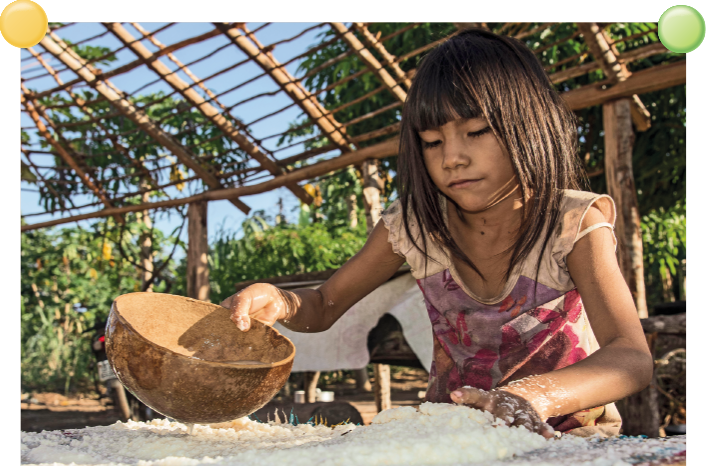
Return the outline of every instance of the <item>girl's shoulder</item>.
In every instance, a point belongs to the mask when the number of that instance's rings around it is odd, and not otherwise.
[[[558,218],[553,231],[549,233],[547,247],[543,255],[539,257],[543,241],[538,241],[531,256],[527,262],[535,264],[537,260],[541,261],[539,281],[556,289],[570,290],[574,287],[566,262],[566,258],[573,249],[575,243],[584,235],[597,228],[607,227],[613,230],[615,225],[616,215],[615,204],[610,196],[583,191],[569,190],[564,190]],[[581,228],[587,214],[591,208],[597,208],[606,221],[590,225],[584,225],[589,228]]]
[[[427,242],[427,250],[430,260],[426,262],[424,255],[415,245],[423,247],[420,229],[416,219],[410,209],[408,216],[409,235],[404,226],[401,201],[398,199],[391,203],[381,214],[381,219],[388,230],[388,240],[394,252],[404,258],[411,269],[412,274],[417,280],[442,271],[447,268],[447,256],[440,247],[429,238]],[[410,233],[414,240],[410,239]]]

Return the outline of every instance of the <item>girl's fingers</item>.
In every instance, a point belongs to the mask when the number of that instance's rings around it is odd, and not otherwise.
[[[250,327],[250,318],[249,316],[253,299],[250,294],[246,289],[232,297],[231,306],[231,319],[241,331],[247,331]]]
[[[545,423],[540,423],[542,424],[539,430],[538,433],[546,438],[550,439],[555,437],[555,430],[549,424]]]
[[[463,404],[480,409],[484,409],[487,410],[490,399],[487,392],[474,388],[461,388],[451,393],[451,399],[456,403]]]

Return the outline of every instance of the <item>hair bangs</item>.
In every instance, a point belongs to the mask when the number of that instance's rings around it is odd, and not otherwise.
[[[483,116],[480,106],[472,94],[469,84],[460,74],[454,71],[455,67],[448,58],[443,56],[433,60],[424,60],[418,72],[415,76],[415,80],[425,84],[414,86],[405,106],[404,117],[412,130],[417,133],[440,127],[453,120],[478,118]]]

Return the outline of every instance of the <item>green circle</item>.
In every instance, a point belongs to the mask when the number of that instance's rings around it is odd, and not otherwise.
[[[677,5],[666,10],[659,19],[658,28],[658,35],[660,40],[667,49],[677,53],[686,53],[695,50],[702,42],[706,34],[706,23],[700,13],[694,8],[684,5]]]

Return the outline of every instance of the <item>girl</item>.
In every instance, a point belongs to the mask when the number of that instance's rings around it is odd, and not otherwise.
[[[616,213],[611,197],[579,191],[581,168],[577,156],[575,120],[531,51],[522,42],[481,30],[466,30],[445,42],[424,57],[410,89],[402,116],[398,166],[399,198],[383,214],[363,249],[318,289],[284,291],[267,284],[255,284],[226,300],[236,326],[246,332],[252,317],[272,326],[276,320],[295,332],[321,332],[332,326],[346,310],[393,275],[406,260],[424,296],[433,330],[434,350],[426,401],[464,404],[488,411],[512,425],[522,425],[549,438],[556,431],[581,435],[617,435],[621,421],[613,402],[643,389],[651,379],[653,363],[630,292],[618,267],[613,229]]]

